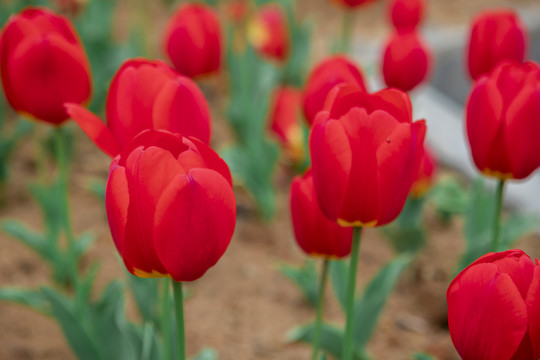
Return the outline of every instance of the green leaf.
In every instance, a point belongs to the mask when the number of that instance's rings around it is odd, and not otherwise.
[[[317,302],[318,286],[318,278],[314,260],[308,259],[301,268],[288,265],[284,265],[280,266],[279,271],[285,276],[295,283],[299,287],[306,299],[311,305],[315,306]]]
[[[31,308],[36,311],[46,314],[50,312],[47,299],[44,296],[40,291],[25,289],[14,288],[6,287],[2,287],[0,290],[0,300],[5,301],[12,302],[27,306]]]
[[[140,354],[140,360],[163,360],[161,344],[161,340],[158,341],[155,329],[153,325],[146,322],[143,327],[138,326],[134,324],[128,324],[128,334],[136,347],[136,353]]]
[[[395,223],[393,223],[381,228],[381,230],[386,236],[397,253],[416,253],[425,245],[426,237],[424,229],[420,226],[401,226]]]
[[[73,304],[66,298],[55,290],[48,288],[42,288],[42,293],[49,302],[54,316],[60,325],[69,344],[79,360],[106,360],[101,355],[95,342],[87,328],[83,327],[83,325],[75,311]]]
[[[333,289],[337,299],[343,310],[345,311],[346,305],[347,282],[348,276],[348,260],[334,260],[330,262],[330,276],[332,283]]]
[[[49,244],[45,241],[41,235],[35,232],[30,230],[24,225],[18,222],[14,221],[4,221],[2,224],[2,230],[9,235],[19,240],[40,255],[45,261],[51,262],[55,260],[56,256],[55,249],[49,246]]]
[[[89,233],[85,233],[80,236],[77,239],[74,243],[75,253],[77,257],[77,259],[84,255],[90,246],[95,240],[95,236],[93,234]]]
[[[408,254],[402,254],[393,259],[384,267],[380,271],[371,281],[367,286],[362,297],[355,302],[354,313],[353,334],[355,341],[356,348],[364,349],[376,326],[379,316],[382,311],[387,299],[404,269],[409,265],[412,260],[412,256]]]
[[[128,280],[127,282],[135,300],[139,312],[145,322],[157,323],[159,317],[158,310],[159,302],[158,279],[139,278],[126,271]]]
[[[192,360],[216,360],[218,359],[218,355],[216,351],[213,349],[208,348],[201,350],[201,352]]]
[[[430,200],[434,203],[438,212],[444,219],[448,219],[457,214],[462,214],[467,210],[470,199],[467,191],[456,178],[452,177],[440,179],[429,194]]]
[[[417,353],[413,355],[413,360],[436,360],[436,358],[428,354],[422,353]]]

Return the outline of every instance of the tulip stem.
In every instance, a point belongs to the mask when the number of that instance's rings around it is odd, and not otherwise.
[[[185,341],[184,318],[183,299],[182,282],[178,282],[173,280],[172,279],[175,304],[176,324],[177,329],[178,349],[177,360],[186,360]]]
[[[346,321],[343,348],[343,360],[352,360],[353,350],[353,333],[354,311],[354,302],[356,281],[358,265],[360,243],[361,241],[362,227],[354,227],[353,232],[351,255],[348,277],[348,281],[346,299]]]
[[[314,329],[312,355],[311,360],[316,360],[319,350],[320,346],[320,342],[322,322],[323,309],[325,289],[327,280],[329,260],[326,257],[323,261],[318,292],[317,306],[316,313],[316,317]]]
[[[171,310],[171,305],[169,287],[169,283],[168,279],[163,279],[162,284],[162,302],[161,323],[163,338],[163,348],[164,360],[171,360],[171,326],[170,322]]]
[[[67,153],[67,145],[65,139],[65,135],[60,127],[54,129],[54,141],[55,153],[58,169],[58,176],[59,206],[61,214],[61,219],[67,243],[69,268],[71,276],[71,285],[76,289],[78,280],[77,275],[77,261],[75,252],[74,241],[69,213],[68,188],[68,178],[69,168]]]
[[[495,198],[495,210],[493,222],[493,235],[491,249],[492,252],[496,252],[499,250],[500,226],[500,220],[502,207],[504,184],[506,180],[500,179],[497,183]]]
[[[353,12],[349,11],[343,11],[342,26],[341,41],[339,49],[340,52],[348,53],[350,49],[350,44],[352,28],[352,23],[353,17],[352,19]]]

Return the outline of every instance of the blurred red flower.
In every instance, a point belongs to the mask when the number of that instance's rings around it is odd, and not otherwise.
[[[415,30],[421,21],[425,10],[425,5],[423,0],[394,0],[390,2],[389,11],[390,19],[395,29],[399,32],[409,32]]]
[[[0,36],[0,68],[3,87],[7,100],[16,111],[28,114],[38,119],[52,124],[59,125],[69,118],[63,106],[64,102],[82,103],[89,100],[92,90],[92,86],[90,66],[85,51],[77,34],[71,23],[65,17],[57,15],[45,8],[29,8],[11,16],[2,29]]]
[[[414,198],[418,198],[424,196],[428,192],[432,185],[437,168],[437,163],[435,158],[427,146],[424,146],[423,152],[417,174],[414,181],[410,191],[409,195]]]
[[[177,71],[189,77],[194,77],[214,73],[218,71],[220,66],[222,54],[222,38],[220,25],[218,17],[214,10],[210,6],[200,3],[194,3],[188,2],[180,6],[170,19],[165,28],[163,40],[163,47],[164,51],[170,59]]]
[[[108,91],[106,111],[107,119],[107,125],[95,115],[81,106],[67,103],[66,107],[70,115],[97,146],[111,157],[115,156],[140,132],[149,129],[163,129],[189,136],[194,136],[206,144],[210,143],[211,128],[210,111],[204,95],[195,83],[190,79],[177,73],[168,65],[161,61],[153,61],[140,58],[127,60],[122,65],[114,76]]]
[[[236,203],[233,191],[230,171],[226,164],[211,148],[194,138],[189,139],[166,131],[148,130],[138,135],[113,161],[110,168],[106,191],[106,209],[112,236],[117,249],[127,269],[133,274],[140,277],[170,277],[177,281],[192,281],[200,277],[217,262],[227,249],[234,231],[236,216]]]
[[[373,1],[375,0],[329,0],[341,6],[343,6],[349,8],[355,8],[357,7],[368,3]]]
[[[254,17],[250,22],[248,28],[248,38],[253,47],[262,55],[281,61],[283,61],[288,57],[290,46],[290,33],[287,22],[287,18],[284,10],[278,3],[269,3],[260,7],[257,11]]]
[[[310,151],[312,160],[313,176],[317,199],[323,213],[331,220],[337,220],[341,226],[381,226],[395,219],[401,211],[420,165],[426,126],[424,120],[412,122],[412,109],[408,94],[396,89],[386,89],[370,95],[357,86],[342,85],[334,88],[328,98],[325,109],[318,114],[310,134]]]
[[[503,179],[523,179],[540,166],[540,67],[537,63],[531,62],[520,64],[507,61],[502,63],[493,70],[489,76],[482,76],[474,84],[466,105],[466,126],[469,144],[474,162],[480,171],[487,175]]]
[[[511,250],[503,252],[487,254],[478,259],[461,272],[452,282],[447,290],[448,318],[449,331],[454,345],[463,360],[536,360],[540,358],[540,264],[537,259],[535,264],[522,250]]]
[[[473,21],[468,47],[468,68],[470,76],[475,80],[483,74],[488,74],[501,60],[512,60],[518,62],[523,62],[527,48],[528,40],[528,36],[526,28],[516,13],[511,10],[500,10],[496,11],[486,11],[479,14]]]

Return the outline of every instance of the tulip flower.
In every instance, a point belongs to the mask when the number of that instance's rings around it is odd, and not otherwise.
[[[164,53],[168,56],[178,72],[192,78],[197,76],[211,74],[218,71],[221,63],[222,42],[222,38],[219,20],[217,15],[213,9],[209,6],[201,3],[193,3],[189,2],[180,6],[170,19],[166,26],[163,39],[163,45]]]
[[[328,94],[333,87],[339,84],[344,83],[351,85],[355,85],[365,91],[366,89],[361,72],[355,64],[345,56],[338,55],[327,58],[315,66],[309,75],[304,89],[303,100],[304,114],[309,125],[312,125],[318,112],[322,109]]]
[[[231,174],[226,164],[213,150],[196,138],[187,138],[165,131],[146,130],[132,140],[113,161],[110,168],[106,191],[106,209],[113,240],[126,268],[133,274],[140,277],[170,277],[177,281],[192,281],[200,277],[219,260],[227,248],[234,231],[236,215],[236,203],[232,188]]]
[[[355,8],[373,1],[374,0],[330,0],[333,2],[341,6],[348,8]]]
[[[481,77],[475,83],[466,105],[466,129],[473,159],[479,170],[485,174],[501,179],[523,179],[540,166],[540,104],[538,100],[540,96],[540,67],[537,63],[531,62],[520,64],[509,62],[503,62],[488,76]]]
[[[275,3],[270,3],[260,7],[251,21],[248,27],[248,39],[257,52],[263,55],[276,60],[283,61],[287,58],[290,50],[290,32],[288,27],[286,14],[283,8],[279,5]]]
[[[389,6],[389,16],[392,23],[397,32],[410,32],[416,29],[422,19],[424,12],[424,0],[393,0]]]
[[[409,194],[412,198],[419,198],[425,195],[429,190],[431,188],[436,171],[437,165],[435,158],[431,152],[427,147],[424,147],[423,155],[422,153],[421,158],[420,165]]]
[[[309,255],[316,256],[320,256],[331,259],[344,257],[349,255],[351,250],[352,232],[352,228],[342,227],[326,218],[321,211],[316,200],[315,190],[313,186],[312,171],[308,170],[302,177],[296,176],[292,183],[290,194],[290,201],[292,220],[296,240],[301,249]]]
[[[451,337],[455,347],[463,360],[536,360],[540,358],[540,263],[537,259],[534,263],[522,250],[510,250],[504,252],[487,254],[478,259],[461,272],[452,282],[447,291],[448,315],[448,324]]]
[[[516,13],[511,10],[500,10],[496,11],[487,11],[480,14],[473,20],[471,33],[468,45],[468,67],[469,73],[472,79],[476,80],[483,74],[487,74],[503,60],[512,60],[518,62],[523,62],[527,48],[528,40],[528,36],[526,28]]]
[[[413,89],[425,79],[429,70],[430,58],[427,48],[422,42],[419,36],[413,31],[408,33],[394,33],[386,45],[383,57],[382,71],[386,85],[390,87],[395,87],[404,91],[409,91]]]
[[[2,29],[0,36],[0,69],[3,87],[7,100],[17,112],[29,114],[35,118],[55,125],[59,125],[69,118],[63,106],[64,102],[82,103],[88,101],[92,91],[92,87],[89,62],[80,40],[75,30],[67,18],[57,15],[45,8],[33,8],[29,7],[17,14],[11,16]]]
[[[161,61],[152,61],[140,58],[128,60],[119,68],[112,81],[108,92],[106,108],[107,125],[95,115],[79,105],[67,103],[66,107],[70,115],[101,150],[112,157],[116,156],[134,137],[142,131],[149,129],[162,129],[188,136],[193,136],[208,144],[210,140],[211,125],[209,107],[203,94],[196,84],[190,79],[177,73],[168,65]]]
[[[373,94],[368,94],[361,88],[348,85],[343,85],[335,88],[330,94],[323,111],[318,114],[310,134],[310,150],[312,161],[314,183],[318,202],[323,213],[331,220],[337,220],[342,226],[371,227],[384,225],[395,219],[402,210],[420,164],[426,128],[424,120],[412,122],[412,109],[409,97],[403,92],[396,89],[386,89]]]
[[[284,86],[276,89],[273,98],[270,115],[270,129],[284,148],[295,162],[301,162],[305,156],[304,149],[304,137],[301,123],[300,122],[301,102],[302,90],[289,86]]]

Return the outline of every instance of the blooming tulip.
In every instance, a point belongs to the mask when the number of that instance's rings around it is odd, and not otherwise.
[[[466,107],[466,123],[467,133],[473,159],[479,170],[486,174],[501,179],[523,179],[540,166],[540,89],[540,66],[533,62],[518,64],[510,62],[503,62],[488,76],[484,76],[477,80],[468,99]]]
[[[418,35],[414,32],[408,33],[395,33],[388,42],[385,49],[383,59],[383,72],[385,83],[390,87],[395,87],[405,91],[409,91],[413,89],[425,79],[428,72],[429,64],[429,55],[425,45],[421,41]]]
[[[460,273],[452,282],[447,291],[448,315],[448,324],[453,343],[463,360],[536,360],[540,358],[540,263],[537,259],[535,263],[521,250],[511,250],[503,252],[487,254],[478,259]]]
[[[343,6],[349,8],[355,8],[370,2],[374,0],[330,0],[333,2],[341,6]]]
[[[414,198],[419,198],[425,195],[431,187],[433,183],[433,179],[436,172],[436,168],[437,164],[433,155],[425,146],[424,150],[422,154],[419,168],[410,191],[409,195]]]
[[[166,25],[164,36],[163,49],[179,72],[189,77],[194,77],[213,73],[218,71],[221,62],[222,38],[219,20],[217,15],[213,9],[207,5],[199,3],[188,3],[181,5]]]
[[[351,251],[352,233],[352,228],[342,227],[326,218],[321,211],[317,203],[315,192],[313,185],[312,173],[309,169],[302,177],[296,176],[292,183],[290,194],[290,201],[292,222],[297,243],[307,254],[315,256],[322,256],[326,258],[341,258],[349,255]]]
[[[498,11],[487,11],[480,14],[474,19],[470,36],[468,47],[468,69],[470,75],[475,81],[480,75],[489,73],[501,60],[512,60],[518,62],[523,62],[527,46],[528,36],[525,27],[516,13],[511,10],[500,10]]]
[[[257,51],[263,55],[283,62],[289,54],[290,42],[290,32],[287,23],[286,15],[281,6],[275,3],[270,3],[260,7],[257,12],[254,18],[250,23],[248,29],[248,38],[250,42]]]
[[[393,0],[390,4],[389,8],[390,18],[395,29],[399,32],[409,32],[415,30],[422,18],[424,11],[424,4],[423,0]]]
[[[386,89],[370,95],[359,87],[343,85],[335,88],[328,97],[324,110],[318,114],[310,135],[310,150],[312,161],[314,183],[318,202],[324,214],[331,220],[337,220],[343,226],[365,226],[370,227],[383,225],[395,219],[402,210],[420,163],[426,128],[424,120],[412,123],[412,109],[408,94],[396,89]]]
[[[82,107],[74,104],[67,104],[68,112],[96,145],[107,154],[114,157],[141,131],[149,129],[163,129],[179,133],[185,136],[193,136],[208,144],[210,140],[210,113],[208,105],[202,92],[192,80],[175,72],[172,68],[162,61],[152,61],[144,59],[132,59],[126,61],[118,70],[111,83],[108,94],[106,108],[107,126],[95,115]]]
[[[301,90],[288,86],[284,86],[276,89],[273,100],[270,116],[270,129],[276,136],[279,141],[285,148],[293,160],[300,161],[304,158],[304,138],[299,117],[301,109]]]
[[[303,96],[303,104],[305,117],[309,125],[313,124],[316,115],[323,107],[326,98],[328,94],[333,87],[339,84],[344,83],[357,86],[365,91],[365,87],[362,75],[360,71],[356,65],[346,57],[342,55],[337,55],[326,59],[319,63],[311,72],[307,80]]]
[[[59,125],[69,118],[63,106],[66,101],[82,103],[88,100],[91,94],[92,87],[89,63],[83,47],[72,25],[65,17],[57,15],[45,8],[27,8],[21,12],[10,17],[2,29],[0,36],[0,68],[4,92],[9,103],[16,111],[29,114],[38,119],[52,124]]]
[[[236,217],[236,206],[230,171],[224,161],[209,147],[197,139],[184,137],[165,131],[147,130],[132,140],[113,161],[110,168],[106,191],[106,210],[114,243],[128,270],[138,277],[171,277],[176,281],[191,281],[200,277],[219,260],[227,248],[234,230]]]

